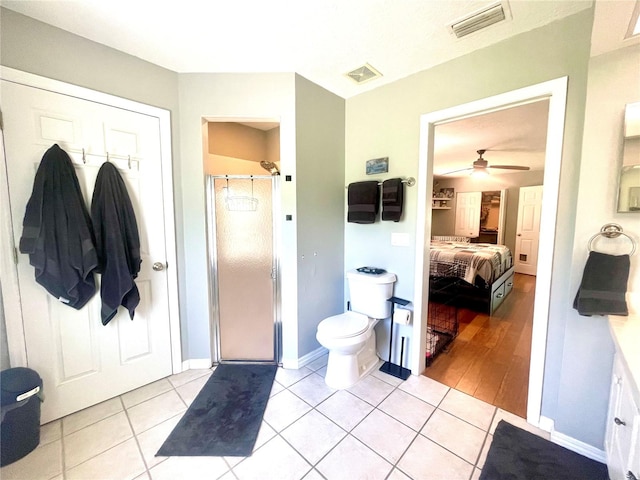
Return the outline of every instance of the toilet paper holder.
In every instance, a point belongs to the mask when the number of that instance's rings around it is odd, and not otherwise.
[[[410,303],[410,301],[394,296],[388,299],[391,304],[391,313],[389,353],[388,361],[384,362],[382,366],[379,369],[380,371],[396,377],[405,380],[410,376],[411,372],[409,369],[402,367],[404,352],[404,343],[405,337],[402,337],[400,360],[400,365],[392,363],[393,334],[394,316],[394,309],[395,305],[406,306]]]

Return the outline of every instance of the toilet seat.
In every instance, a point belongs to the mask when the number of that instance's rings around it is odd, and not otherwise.
[[[341,314],[329,317],[320,322],[318,326],[318,334],[336,339],[341,338],[348,338],[360,335],[366,331],[369,327],[369,318],[365,315],[350,311]]]

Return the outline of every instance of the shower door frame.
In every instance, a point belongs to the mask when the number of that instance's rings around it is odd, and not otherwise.
[[[280,229],[278,223],[280,207],[279,180],[279,175],[205,175],[206,218],[209,296],[209,319],[211,330],[211,344],[212,360],[214,364],[225,363],[264,363],[281,365],[282,359],[282,327],[280,311],[281,298],[280,277],[279,235]],[[271,180],[272,212],[272,257],[273,313],[273,343],[274,361],[220,359],[221,341],[219,295],[217,230],[215,200],[215,188],[214,184],[216,179],[229,180],[238,179]]]

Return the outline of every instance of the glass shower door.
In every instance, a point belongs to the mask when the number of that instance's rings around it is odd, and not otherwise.
[[[275,310],[274,306],[275,290],[275,267],[273,241],[272,177],[214,177],[215,252],[214,273],[217,295],[217,316],[218,349],[219,360],[256,361],[275,361]]]

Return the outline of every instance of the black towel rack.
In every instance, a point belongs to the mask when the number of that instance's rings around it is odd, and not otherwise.
[[[409,187],[411,187],[415,185],[416,183],[416,179],[413,177],[402,178],[401,183],[407,184],[406,185]],[[378,182],[379,187],[380,186],[384,183],[381,182]],[[348,188],[348,186],[345,186],[345,188]]]
[[[612,223],[608,223],[603,226],[600,231],[591,237],[588,243],[588,251],[591,252],[592,250],[592,244],[594,240],[600,236],[607,238],[616,238],[620,236],[624,236],[631,242],[632,248],[629,254],[630,256],[634,254],[636,250],[636,243],[634,239],[623,231],[623,228],[618,224]]]

